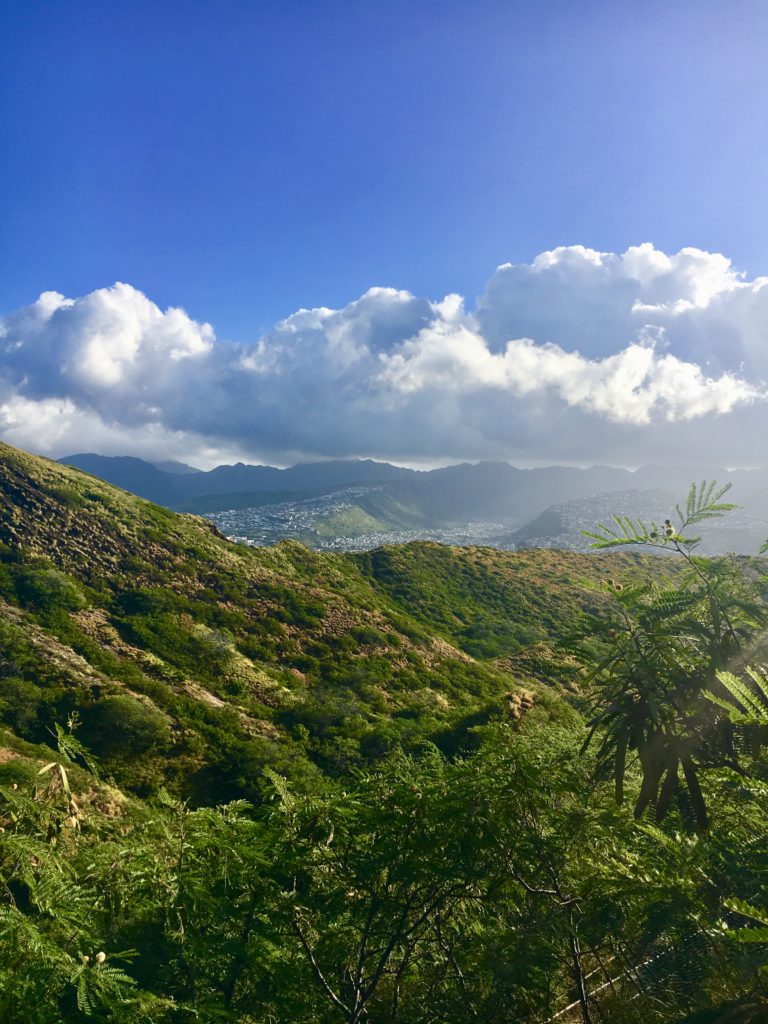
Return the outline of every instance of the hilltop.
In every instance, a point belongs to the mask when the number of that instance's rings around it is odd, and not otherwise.
[[[569,649],[591,615],[600,615],[610,598],[598,582],[638,562],[630,556],[588,556],[552,551],[507,552],[416,543],[355,555],[312,552],[295,541],[256,549],[228,542],[207,519],[172,512],[79,471],[2,445],[0,449],[0,628],[7,653],[0,688],[4,723],[26,742],[46,742],[55,723],[76,712],[82,721],[82,734],[123,785],[143,793],[163,784],[202,802],[242,795],[258,798],[263,767],[274,767],[307,786],[372,761],[395,746],[412,747],[428,739],[449,750],[470,742],[474,726],[515,711],[522,694],[534,694],[539,713],[566,719],[579,670]]]

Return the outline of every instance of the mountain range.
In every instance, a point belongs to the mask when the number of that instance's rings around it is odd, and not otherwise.
[[[585,549],[581,532],[613,511],[640,516],[670,514],[693,480],[712,479],[732,485],[732,499],[743,506],[745,517],[732,522],[721,541],[746,554],[754,549],[754,537],[768,530],[768,468],[732,470],[714,466],[646,466],[633,471],[609,466],[517,468],[502,462],[465,463],[432,470],[419,471],[370,460],[338,460],[297,465],[286,469],[240,463],[203,471],[178,463],[151,463],[137,458],[79,454],[59,460],[171,509],[209,515],[226,533],[265,542],[289,535],[315,546],[354,546],[355,538],[370,537],[368,545],[420,536],[444,539],[439,531],[480,521],[495,523],[495,530],[469,529],[469,539],[499,547],[540,546]],[[564,528],[563,517],[572,525]]]

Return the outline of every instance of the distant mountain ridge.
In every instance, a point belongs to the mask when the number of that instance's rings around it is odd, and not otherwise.
[[[68,465],[82,470],[105,481],[137,495],[164,505],[173,503],[178,492],[177,481],[183,478],[160,469],[155,465],[142,459],[130,456],[105,456],[88,453],[70,456],[57,460],[63,465]]]
[[[186,475],[199,473],[201,470],[188,464],[173,460],[164,460],[153,464],[160,470],[167,473],[179,475]]]
[[[177,464],[168,471],[139,458],[78,454],[59,460],[140,496],[172,508],[208,513],[223,509],[248,506],[250,494],[254,507],[284,500],[294,492],[304,497],[326,494],[342,488],[369,485],[385,486],[395,502],[405,504],[421,521],[437,525],[482,518],[498,520],[519,528],[552,506],[601,494],[631,491],[666,491],[682,497],[691,481],[706,478],[734,484],[734,500],[760,515],[768,488],[768,469],[728,471],[714,466],[646,466],[635,471],[605,466],[593,466],[586,469],[554,466],[523,470],[501,462],[464,463],[428,471],[419,471],[370,460],[336,460],[298,465],[285,469],[240,463],[197,472],[180,471]]]
[[[59,463],[75,467],[140,496],[164,505],[176,505],[197,497],[230,494],[267,492],[318,491],[366,483],[386,483],[408,479],[415,471],[369,460],[344,460],[296,465],[287,469],[241,463],[219,466],[209,471],[181,472],[177,469],[165,471],[157,465],[135,457],[116,457],[86,453],[63,457]]]

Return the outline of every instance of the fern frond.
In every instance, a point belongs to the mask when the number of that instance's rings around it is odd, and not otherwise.
[[[684,518],[678,506],[678,512],[685,527],[708,519],[719,517],[739,507],[735,504],[720,501],[733,485],[729,483],[719,487],[715,481],[704,481],[698,487],[694,484],[691,488],[686,505],[686,513]]]
[[[709,691],[705,691],[705,696],[712,702],[724,709],[735,724],[768,725],[768,681],[754,669],[746,669],[752,686],[730,672],[721,672],[716,676],[730,697],[731,701]]]
[[[745,901],[734,897],[732,897],[724,901],[725,907],[736,912],[744,917],[763,925],[768,926],[768,911],[757,907]]]

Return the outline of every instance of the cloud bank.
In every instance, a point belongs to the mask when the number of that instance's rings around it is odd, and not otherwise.
[[[211,324],[197,322],[176,307],[164,311],[131,285],[119,283],[73,300],[47,291],[34,303],[0,319],[0,430],[6,441],[55,456],[79,450],[184,459],[206,465],[235,458],[282,463],[331,456],[371,456],[409,463],[499,458],[520,462],[597,461],[630,464],[705,456],[740,465],[767,459],[746,441],[768,427],[768,278],[745,279],[725,256],[688,248],[670,256],[645,243],[618,255],[571,245],[540,254],[531,264],[505,264],[496,270],[472,311],[457,294],[434,301],[389,288],[375,287],[342,309],[301,309],[249,346],[217,340]]]

